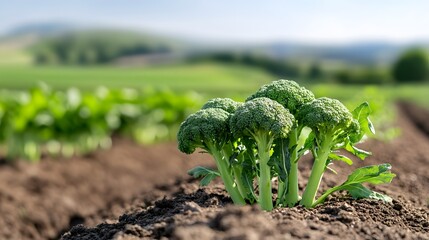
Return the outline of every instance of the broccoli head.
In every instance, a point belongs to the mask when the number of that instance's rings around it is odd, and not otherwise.
[[[232,132],[236,137],[247,136],[251,136],[258,140],[257,136],[262,135],[270,136],[272,140],[279,137],[286,137],[293,125],[294,117],[290,112],[279,103],[266,97],[261,97],[250,100],[246,102],[238,108],[232,116],[230,121],[230,125]]]
[[[311,128],[317,136],[319,134],[332,136],[338,134],[342,131],[355,130],[353,129],[357,126],[354,124],[350,127],[353,122],[353,117],[349,110],[338,100],[324,97],[314,100],[302,106],[299,112],[296,117],[300,123]]]
[[[303,87],[299,86],[296,82],[288,80],[278,80],[263,86],[255,93],[249,97],[248,97],[246,101],[261,97],[265,97],[269,98],[278,102],[286,108],[292,113],[295,114],[302,105],[313,100],[314,100],[314,94],[310,91]]]
[[[218,108],[208,108],[206,109],[200,110],[195,113],[190,115],[180,126],[177,136],[179,150],[185,153],[189,154],[194,152],[196,148],[202,148],[211,153],[214,149],[220,150],[225,142],[228,141],[231,136],[229,129],[229,125],[228,121],[230,117],[230,114],[222,109]]]
[[[201,109],[215,108],[219,108],[224,110],[229,113],[234,113],[235,111],[235,110],[243,103],[237,102],[229,98],[214,98],[205,103]]]

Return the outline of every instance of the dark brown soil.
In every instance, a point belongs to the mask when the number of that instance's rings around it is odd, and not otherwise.
[[[203,188],[198,186],[198,182],[186,176],[186,170],[198,164],[210,165],[212,161],[209,156],[202,154],[187,156],[179,153],[174,143],[140,147],[126,140],[117,140],[111,150],[100,151],[91,156],[66,160],[45,159],[39,165],[21,162],[14,166],[4,165],[0,167],[0,239],[54,239],[71,228],[62,238],[67,239],[155,239],[161,238],[184,239],[429,239],[429,135],[422,130],[429,125],[429,112],[412,105],[401,104],[398,122],[402,133],[400,137],[390,142],[370,140],[361,147],[372,150],[373,156],[363,161],[356,160],[352,167],[337,163],[335,167],[339,174],[326,173],[322,185],[322,190],[344,180],[352,168],[386,162],[391,163],[397,176],[391,184],[374,187],[378,191],[389,195],[395,200],[390,204],[372,200],[352,200],[343,193],[339,193],[329,199],[325,204],[310,210],[301,207],[277,209],[269,213],[259,210],[256,206],[234,207],[219,181]],[[300,189],[304,188],[312,159],[306,158],[299,165],[304,174],[300,180]]]
[[[64,232],[74,225],[87,222],[85,219],[92,215],[96,215],[102,209],[111,209],[113,205],[117,205],[122,202],[130,202],[133,197],[144,191],[151,189],[157,184],[173,183],[175,179],[186,174],[186,170],[200,162],[202,154],[191,157],[178,153],[175,143],[162,144],[143,147],[125,139],[117,139],[110,150],[99,151],[90,156],[56,160],[52,159],[43,159],[40,163],[34,164],[26,162],[19,162],[15,165],[0,165],[0,239],[57,239]]]

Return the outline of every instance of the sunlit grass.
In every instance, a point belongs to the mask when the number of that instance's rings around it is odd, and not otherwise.
[[[90,90],[102,85],[111,88],[131,87],[136,88],[164,88],[176,91],[193,91],[204,94],[208,97],[220,96],[231,97],[237,100],[241,100],[264,84],[278,78],[256,68],[232,65],[202,63],[187,65],[187,64],[150,67],[129,67],[107,66],[75,67],[65,66],[36,66],[29,64],[20,64],[0,65],[0,88],[25,89],[35,86],[39,82],[43,82],[57,89],[63,89],[74,86],[84,90]],[[376,86],[353,85],[321,84],[302,84],[311,89],[318,97],[325,96],[346,100],[361,101],[379,95],[390,101],[401,99],[413,101],[429,108],[427,97],[429,90],[429,84],[415,84]],[[15,59],[19,59],[15,53]]]

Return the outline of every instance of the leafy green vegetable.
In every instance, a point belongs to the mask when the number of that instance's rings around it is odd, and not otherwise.
[[[175,94],[169,91],[148,90],[140,91],[132,89],[126,89],[112,90],[101,87],[94,91],[82,92],[74,87],[64,91],[50,89],[47,85],[41,84],[40,86],[24,91],[2,90],[0,97],[0,144],[4,145],[6,157],[11,160],[22,159],[37,161],[44,155],[69,157],[76,154],[85,154],[100,148],[107,148],[111,146],[111,135],[123,135],[131,137],[140,143],[151,143],[162,140],[173,139],[180,124],[190,112],[194,111],[198,105],[200,99],[195,96],[188,94]]]

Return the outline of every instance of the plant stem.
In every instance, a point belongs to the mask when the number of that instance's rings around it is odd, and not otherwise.
[[[238,205],[244,205],[246,204],[238,189],[234,186],[234,181],[228,167],[227,159],[225,159],[222,155],[222,154],[217,151],[212,151],[212,154],[214,158],[222,180],[223,180],[225,187],[225,188],[230,195],[234,203]]]
[[[298,167],[297,156],[298,146],[296,146],[297,142],[298,135],[298,131],[296,127],[290,132],[289,139],[289,150],[291,150],[295,145],[295,147],[291,153],[289,158],[290,164],[290,170],[288,176],[288,185],[287,189],[288,189],[285,199],[285,204],[290,207],[292,207],[296,205],[296,204],[300,199],[298,185]]]
[[[291,161],[289,176],[288,185],[288,191],[286,195],[285,202],[287,206],[292,207],[296,205],[296,204],[300,199],[298,185],[298,164]]]
[[[340,186],[336,186],[338,187],[334,187],[328,190],[313,203],[312,207],[314,207],[324,202],[327,196],[328,196],[334,192],[337,191]]]
[[[268,165],[269,155],[269,151],[267,151],[261,150],[263,151],[259,151],[260,163],[260,168],[259,189],[259,203],[262,209],[265,210],[269,211],[273,209],[272,196],[271,181],[271,177],[270,168]]]
[[[315,161],[314,161],[310,177],[302,197],[300,204],[310,209],[313,205],[322,177],[326,167],[326,163],[330,150],[331,137],[327,137],[323,142],[322,140],[322,145],[316,151]]]
[[[255,135],[254,137],[257,143],[258,148],[259,164],[259,172],[260,170],[259,179],[259,204],[263,210],[271,211],[273,208],[272,195],[271,180],[271,176],[270,167],[268,164],[270,157],[270,151],[272,143],[271,136],[265,134],[264,132],[259,135]]]

